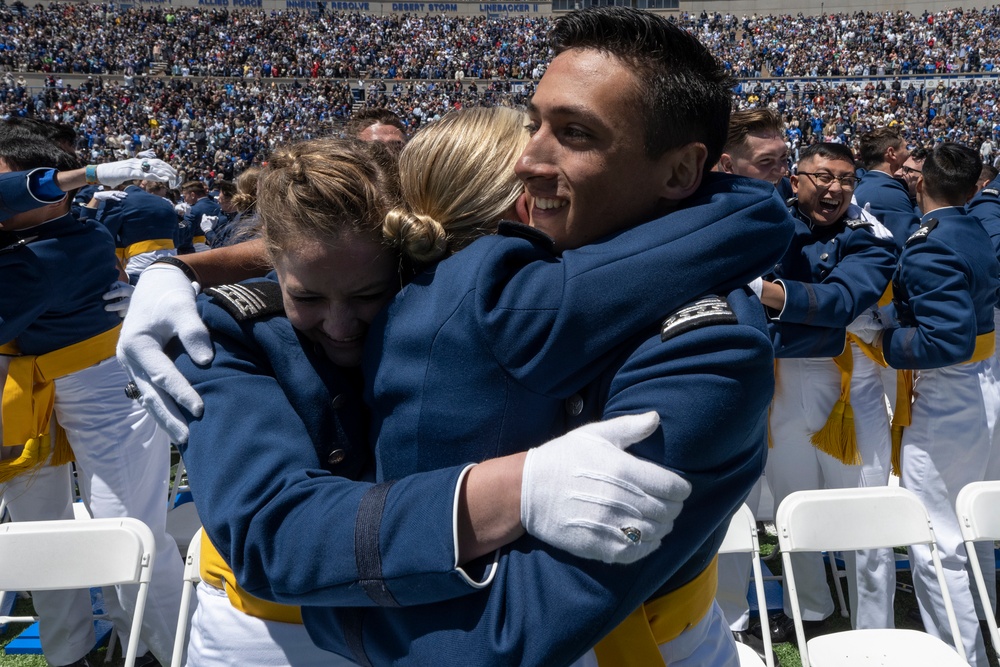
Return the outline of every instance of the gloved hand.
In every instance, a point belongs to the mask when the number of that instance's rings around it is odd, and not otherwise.
[[[748,286],[758,299],[761,297],[763,286],[763,281],[760,276],[749,283]]]
[[[882,333],[886,327],[877,308],[869,308],[859,315],[852,323],[847,326],[847,331],[854,334],[861,340],[870,345],[875,344],[876,340],[881,337]]]
[[[103,190],[94,193],[93,198],[98,201],[112,200],[119,201],[126,198],[129,194],[125,192],[117,190]]]
[[[135,288],[130,284],[125,282],[117,281],[111,285],[111,290],[103,295],[103,300],[108,301],[104,308],[107,312],[117,312],[120,317],[124,319],[126,315],[131,302],[131,298]]]
[[[203,215],[201,219],[200,226],[202,231],[206,233],[210,232],[213,229],[214,225],[218,220],[218,216]]]
[[[117,350],[117,358],[141,392],[140,400],[143,406],[169,435],[173,443],[187,442],[188,430],[186,422],[178,408],[178,404],[197,417],[204,411],[203,401],[162,350],[175,336],[196,363],[207,364],[213,359],[214,353],[208,331],[197,313],[195,297],[200,289],[197,283],[192,283],[180,269],[166,264],[154,264],[143,271],[132,297],[132,306],[123,324]]]
[[[147,150],[136,153],[135,157],[139,159],[156,159],[157,157],[155,150],[151,149],[147,149]]]
[[[660,466],[633,456],[623,450],[651,435],[659,426],[659,414],[651,412],[640,415],[629,415],[580,427],[527,453],[522,475],[521,521],[527,532],[547,543],[577,556],[612,563],[632,563],[653,552],[671,529],[691,489],[690,484],[678,475]]]
[[[176,171],[168,164],[159,159],[151,158],[133,158],[124,160],[96,165],[96,175],[99,182],[110,187],[115,187],[126,181],[133,180],[146,180],[167,182],[172,189],[178,187],[178,176]],[[144,164],[148,165],[148,169],[143,169]]]
[[[869,201],[863,208],[852,201],[846,213],[847,217],[853,219],[861,219],[871,224],[873,233],[880,239],[893,239],[892,232],[880,222],[876,216],[870,211],[871,205]]]

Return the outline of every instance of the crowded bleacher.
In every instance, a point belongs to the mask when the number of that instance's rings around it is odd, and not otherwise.
[[[1000,495],[1000,261],[1000,8],[773,15],[680,12],[665,17],[617,6],[590,7],[560,16],[460,16],[25,3],[0,1],[0,281],[13,286],[0,297],[0,563],[6,523],[69,519],[75,516],[140,518],[155,536],[148,602],[120,583],[103,591],[130,667],[381,664],[634,666],[767,664],[808,655],[804,639],[832,631],[914,628],[913,649],[943,652],[940,664],[995,665],[1000,652],[994,600],[1000,553],[988,539],[967,555],[954,504],[962,486],[987,482]],[[905,567],[886,543],[844,547],[832,584],[820,554],[797,554],[779,515],[804,493],[829,489],[903,497],[937,527],[935,547],[912,546]],[[57,667],[96,665],[89,593],[33,591],[45,661]],[[776,525],[784,570],[798,573],[751,610],[747,558],[716,557],[730,519],[744,504]],[[185,465],[190,522],[170,525]],[[150,613],[131,638],[125,621],[145,602]],[[915,593],[900,612],[897,569]],[[548,626],[553,610],[576,610]]]

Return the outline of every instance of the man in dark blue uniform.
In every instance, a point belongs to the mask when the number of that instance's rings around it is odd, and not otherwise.
[[[862,135],[860,146],[861,160],[866,171],[854,194],[857,204],[863,208],[867,207],[876,218],[891,231],[898,248],[902,248],[902,244],[916,230],[919,220],[904,183],[894,177],[909,157],[909,151],[904,140],[895,129],[883,127]]]
[[[182,185],[181,191],[185,203],[190,207],[184,217],[180,225],[179,239],[177,245],[178,254],[188,254],[208,249],[205,232],[202,226],[205,216],[209,217],[212,221],[217,220],[221,210],[217,202],[208,195],[208,189],[202,181],[188,181]]]
[[[991,474],[990,462],[999,456],[995,431],[1000,411],[1000,391],[994,332],[994,312],[1000,280],[1000,268],[988,236],[977,219],[967,214],[964,206],[975,190],[982,162],[976,150],[944,142],[927,155],[917,186],[918,204],[924,212],[920,228],[906,240],[893,280],[893,305],[897,321],[871,338],[892,367],[913,372],[907,392],[913,399],[904,403],[912,414],[894,415],[894,425],[902,426],[901,447],[901,485],[920,496],[931,517],[948,588],[958,623],[958,630],[971,666],[988,664],[966,569],[967,557],[953,508],[958,491],[970,482],[984,480]],[[914,586],[926,630],[952,645],[953,631],[946,619],[945,606],[927,547],[911,546]]]
[[[93,213],[95,219],[106,227],[115,238],[120,258],[132,284],[136,283],[142,270],[159,257],[176,255],[174,240],[178,227],[176,214],[171,204],[161,197],[148,193],[134,182],[119,192],[118,196],[106,198],[101,203],[94,198],[86,208]]]

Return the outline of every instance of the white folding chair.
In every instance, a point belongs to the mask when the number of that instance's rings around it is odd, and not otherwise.
[[[148,590],[154,554],[154,537],[146,525],[131,517],[82,521],[68,520],[10,523],[0,525],[0,590],[55,590],[85,588],[123,584],[138,584],[138,591],[124,666],[133,667]],[[0,617],[0,622],[35,622],[36,617]]]
[[[763,663],[754,650],[745,644],[736,643],[741,667],[756,667],[765,663],[767,667],[774,667],[772,645],[770,636],[762,570],[759,558],[760,551],[755,516],[748,506],[744,503],[732,518],[726,535],[719,549],[719,554],[736,553],[748,554],[752,559],[752,569],[759,610],[765,656]]]
[[[886,665],[891,664],[917,664],[937,666],[966,665],[964,650],[928,514],[918,498],[906,489],[885,487],[794,492],[778,506],[776,524],[783,562],[785,582],[789,589],[796,634],[803,667]],[[871,549],[926,543],[930,549],[955,645],[954,650],[942,641],[926,633],[912,630],[856,630],[827,634],[806,642],[790,555],[798,552]]]
[[[200,581],[200,548],[203,529],[199,528],[191,539],[186,555],[183,576],[183,587],[172,659],[170,667],[180,667],[186,650],[187,642],[187,628],[189,621],[191,603],[195,588]]]
[[[979,560],[976,556],[975,542],[983,540],[1000,540],[1000,485],[1000,481],[973,482],[960,490],[956,502],[956,510],[962,535],[977,588],[991,634],[992,644],[995,651],[1000,658],[1000,636]]]

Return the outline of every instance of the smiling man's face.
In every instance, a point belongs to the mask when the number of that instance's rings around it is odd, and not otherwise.
[[[798,198],[798,210],[815,224],[821,226],[833,225],[844,216],[851,202],[853,189],[844,187],[837,179],[855,177],[855,166],[848,161],[823,157],[817,154],[799,162],[796,174],[789,179]],[[805,174],[831,174],[835,179],[827,185],[820,184],[815,176]]]

